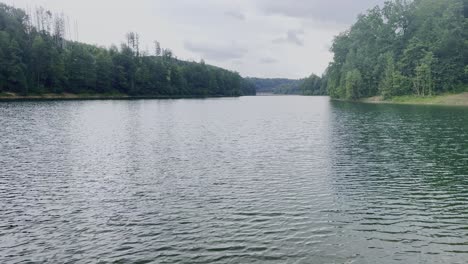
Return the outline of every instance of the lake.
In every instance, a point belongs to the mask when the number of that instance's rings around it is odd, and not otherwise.
[[[468,259],[468,108],[424,106],[380,105],[333,102],[327,97],[275,96],[182,100],[76,101],[0,102],[0,263],[445,263],[466,263]]]

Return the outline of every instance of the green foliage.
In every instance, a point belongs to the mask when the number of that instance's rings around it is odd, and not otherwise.
[[[139,35],[132,32],[128,34],[126,44],[122,44],[120,48],[113,46],[108,49],[71,41],[64,40],[62,32],[50,29],[65,22],[59,18],[54,20],[54,27],[40,24],[34,28],[33,23],[23,10],[14,8],[0,3],[0,92],[11,92],[26,95],[30,93],[38,94],[47,93],[88,93],[167,96],[235,96],[255,94],[255,89],[237,73],[201,63],[179,61],[174,55],[170,49],[161,49],[158,41],[155,50],[156,56],[142,55],[139,46]],[[44,17],[44,21],[52,23],[51,17]]]
[[[21,52],[20,48],[18,44],[15,40],[11,40],[7,52],[8,55],[7,60],[8,61],[6,74],[7,80],[6,82],[9,89],[22,94],[27,94],[28,91],[25,73],[25,66],[21,58]]]
[[[314,74],[313,74],[307,78],[303,79],[301,85],[300,84],[301,90],[303,95],[325,95],[326,93],[325,87],[322,83],[322,78]]]
[[[420,62],[420,64],[416,67],[414,81],[414,88],[417,95],[426,96],[424,95],[433,96],[433,90],[434,84],[432,74],[432,67],[433,57],[432,53],[428,52]]]
[[[410,88],[412,84],[410,78],[403,75],[400,71],[396,69],[394,62],[394,57],[392,53],[387,53],[383,56],[386,62],[385,68],[379,87],[379,92],[381,96],[385,99],[391,98],[392,97],[406,94],[410,92]]]
[[[301,80],[297,80],[281,78],[246,78],[246,80],[250,82],[255,86],[256,92],[261,93],[284,94],[301,94],[300,84],[301,86]]]
[[[251,95],[255,95],[256,93],[256,89],[255,85],[252,81],[245,79],[243,79],[241,83],[241,90],[242,94]]]
[[[359,98],[360,98],[360,91],[363,81],[362,76],[359,70],[355,69],[346,74],[346,86],[345,84],[346,90],[346,99],[355,100]]]
[[[328,92],[334,98],[353,99],[380,95],[386,98],[402,95],[412,94],[420,96],[428,96],[439,93],[450,92],[468,83],[467,65],[468,61],[468,21],[463,11],[464,5],[463,0],[395,0],[387,1],[382,8],[376,7],[359,17],[356,23],[347,31],[336,37],[331,49],[334,54],[334,59],[327,70],[326,84]]]
[[[276,78],[246,78],[249,82],[253,83],[257,93],[262,93],[282,94],[297,95],[326,95],[326,86],[323,82],[324,78],[321,78],[314,74],[306,78],[297,80],[292,79]]]

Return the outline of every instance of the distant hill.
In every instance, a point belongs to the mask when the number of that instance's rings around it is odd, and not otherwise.
[[[249,78],[244,78],[254,84],[257,93],[288,94],[302,94],[301,88],[301,84],[302,84],[304,80],[298,80],[282,78],[253,78],[247,77]]]
[[[254,86],[257,94],[280,94],[303,95],[327,95],[326,85],[327,87],[327,80],[320,77],[312,73],[309,77],[301,79],[271,78],[244,78],[244,83],[248,83]],[[245,88],[244,88],[244,90],[250,90]]]

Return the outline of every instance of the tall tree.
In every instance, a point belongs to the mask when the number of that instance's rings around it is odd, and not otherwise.
[[[395,0],[386,2],[382,8],[376,7],[359,16],[355,24],[347,31],[335,38],[331,50],[334,54],[334,58],[327,71],[327,90],[332,97],[339,98],[346,98],[350,96],[349,78],[355,81],[358,71],[361,76],[361,82],[353,96],[363,97],[379,95],[386,97],[411,93],[422,96],[430,95],[442,92],[453,91],[461,86],[466,86],[468,82],[465,70],[468,59],[468,35],[467,31],[468,23],[464,11],[465,6],[462,0]]]

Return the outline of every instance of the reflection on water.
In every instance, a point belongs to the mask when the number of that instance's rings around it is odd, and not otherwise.
[[[335,182],[336,193],[338,198],[336,213],[340,223],[345,226],[344,236],[357,239],[345,239],[356,246],[354,250],[362,253],[362,259],[374,263],[380,263],[382,257],[390,262],[413,263],[465,263],[468,255],[468,118],[466,109],[460,108],[414,106],[397,106],[333,103],[332,153],[334,159],[331,171]]]
[[[286,96],[196,100],[174,100],[43,102],[0,103],[0,263],[76,262],[159,263],[466,263],[468,254],[468,109],[443,107],[371,105],[331,102],[325,97],[304,97]]]

